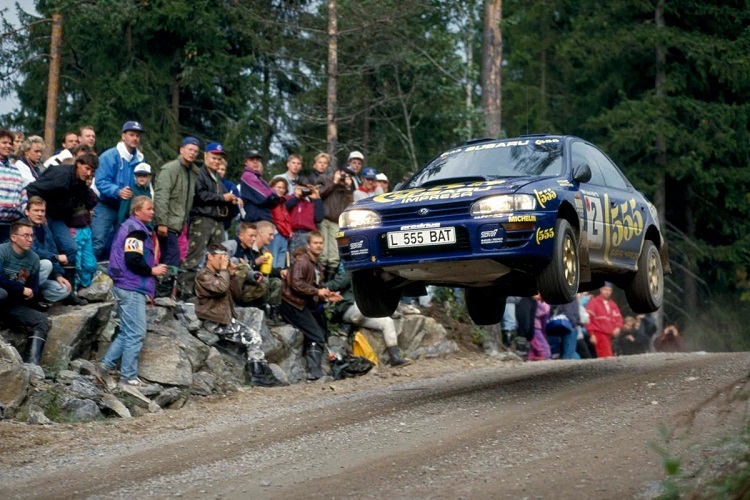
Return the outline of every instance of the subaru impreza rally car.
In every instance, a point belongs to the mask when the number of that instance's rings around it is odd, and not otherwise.
[[[356,303],[364,315],[378,318],[393,314],[401,296],[422,296],[426,285],[465,287],[467,308],[472,319],[477,324],[499,323],[507,296],[532,296],[538,293],[550,304],[570,303],[577,292],[597,288],[609,280],[624,289],[630,306],[635,312],[652,312],[662,305],[664,273],[669,271],[667,244],[662,235],[655,207],[638,192],[605,154],[591,143],[573,136],[530,135],[514,139],[472,141],[440,154],[397,190],[357,202],[342,212],[337,240],[344,268],[352,275]]]

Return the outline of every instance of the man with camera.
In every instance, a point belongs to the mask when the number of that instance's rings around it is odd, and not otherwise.
[[[306,248],[307,244],[307,235],[312,231],[317,231],[317,224],[323,220],[324,213],[324,209],[318,188],[314,185],[310,183],[306,177],[301,177],[294,189],[292,197],[287,201],[286,205],[290,212],[290,218],[292,230],[292,238],[290,244],[290,254],[294,254],[294,251],[299,248]]]
[[[348,157],[348,164],[345,168],[348,174],[351,175],[355,190],[359,188],[362,183],[362,178],[360,177],[360,173],[364,166],[364,155],[359,151],[352,151]]]
[[[234,305],[240,296],[241,288],[236,266],[232,263],[226,250],[222,245],[211,244],[208,248],[205,265],[197,274],[195,280],[195,290],[197,301],[195,307],[196,316],[203,321],[202,328],[215,334],[225,341],[244,344],[246,351],[246,370],[251,386],[270,387],[283,385],[275,376],[267,364],[262,347],[262,339],[259,333],[238,321]]]
[[[654,347],[657,352],[666,352],[670,353],[675,352],[683,352],[685,351],[683,338],[678,331],[677,326],[673,323],[668,323],[661,334],[654,339]]]

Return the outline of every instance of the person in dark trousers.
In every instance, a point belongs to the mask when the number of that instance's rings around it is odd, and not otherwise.
[[[0,301],[0,310],[3,318],[11,328],[31,331],[27,343],[25,361],[39,366],[48,331],[48,318],[46,313],[36,309],[39,295],[39,281],[40,259],[31,249],[34,233],[32,223],[18,220],[10,226],[10,241],[0,244],[0,288],[8,295],[5,300]]]
[[[287,274],[282,287],[282,301],[280,312],[285,321],[303,332],[305,344],[307,367],[307,380],[316,380],[321,378],[325,375],[322,370],[322,358],[326,342],[326,334],[313,316],[313,312],[316,308],[319,301],[328,300],[332,302],[337,302],[341,300],[341,295],[331,291],[318,284],[318,257],[323,250],[324,241],[322,235],[318,231],[313,231],[308,234],[306,251],[295,258]]]

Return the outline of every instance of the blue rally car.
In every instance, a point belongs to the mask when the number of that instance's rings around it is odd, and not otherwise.
[[[589,142],[573,136],[530,135],[514,139],[472,141],[440,154],[397,190],[358,202],[342,212],[337,240],[344,268],[352,274],[356,304],[366,316],[381,317],[393,314],[402,295],[419,297],[427,284],[465,288],[467,308],[475,324],[493,324],[500,321],[507,296],[531,296],[539,293],[550,304],[570,303],[577,292],[600,287],[606,279],[624,289],[631,308],[637,312],[651,312],[662,306],[664,271],[669,272],[667,244],[662,235],[655,207],[638,192],[605,154]]]

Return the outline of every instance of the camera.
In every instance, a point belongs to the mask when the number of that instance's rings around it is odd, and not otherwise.
[[[311,194],[312,192],[311,188],[305,187],[304,186],[300,188],[303,196],[307,196]]]
[[[356,176],[356,172],[355,172],[347,165],[339,167],[339,170],[343,172],[345,174],[349,176],[355,177]]]

